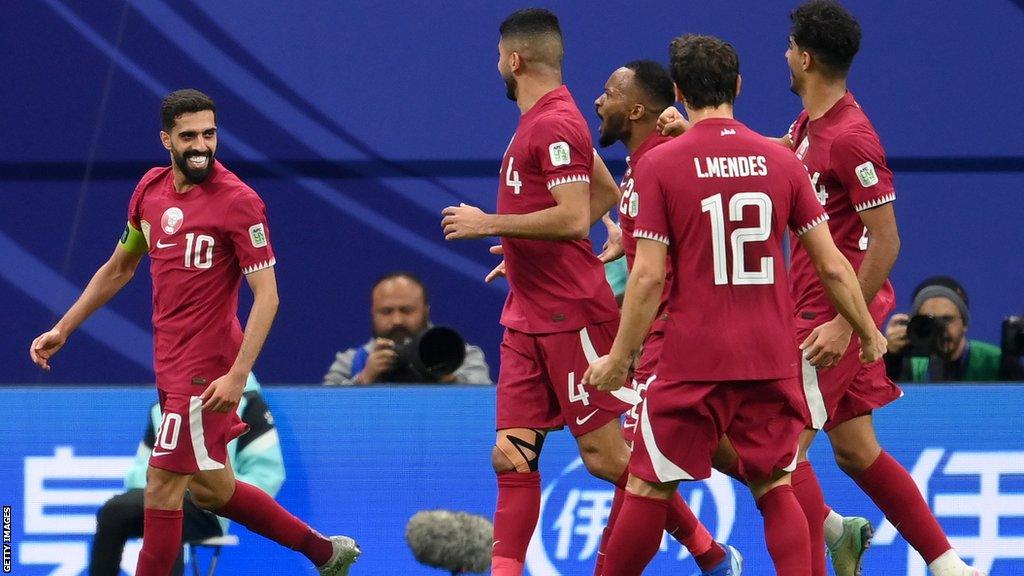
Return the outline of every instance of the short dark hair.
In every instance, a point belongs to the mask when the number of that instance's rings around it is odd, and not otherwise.
[[[502,40],[548,40],[551,44],[538,43],[537,49],[529,54],[533,59],[544,63],[550,66],[560,68],[563,54],[563,37],[558,18],[552,11],[542,8],[526,8],[512,13],[499,25],[499,32]]]
[[[416,275],[407,271],[398,270],[386,274],[375,281],[371,289],[371,294],[379,286],[385,282],[398,279],[405,279],[419,286],[422,290],[425,303],[429,303],[429,296],[427,288],[421,279]]]
[[[163,99],[161,107],[161,119],[163,131],[170,133],[175,123],[176,119],[185,114],[209,110],[216,114],[216,107],[214,101],[207,95],[196,89],[181,89],[170,93]]]
[[[695,110],[727,104],[732,105],[736,98],[739,73],[739,61],[737,53],[731,44],[713,36],[689,34],[672,40],[669,50],[671,77],[683,95],[689,107]]]
[[[634,72],[634,82],[651,101],[651,105],[659,107],[659,112],[672,105],[675,99],[672,80],[668,73],[660,63],[650,60],[636,60],[626,64],[624,67]]]
[[[824,74],[835,77],[844,77],[850,68],[853,60],[859,49],[862,34],[860,26],[854,17],[840,4],[834,0],[811,0],[792,10],[790,17],[792,24],[791,34],[796,45],[810,53],[822,67]]]
[[[562,36],[559,21],[556,15],[548,9],[540,8],[526,8],[512,13],[499,25],[499,32],[502,37],[539,35],[544,34],[556,34],[560,39]]]

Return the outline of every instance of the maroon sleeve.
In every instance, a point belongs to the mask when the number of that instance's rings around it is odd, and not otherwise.
[[[790,126],[788,131],[788,135],[792,141],[793,150],[795,150],[799,147],[800,143],[799,139],[807,122],[808,116],[806,111],[801,111],[797,118],[793,122]]]
[[[855,130],[844,134],[835,140],[830,150],[832,170],[850,196],[851,201],[858,212],[879,206],[895,200],[895,192],[893,184],[893,175],[886,162],[884,151],[876,134],[862,130]]]
[[[550,190],[559,185],[575,182],[589,182],[593,164],[593,148],[589,133],[585,126],[581,127],[573,118],[563,119],[553,117],[538,124],[532,137],[531,150],[541,170],[547,189]]]
[[[227,235],[231,241],[243,272],[247,274],[273,266],[276,262],[270,242],[270,235],[267,221],[265,205],[255,192],[248,190],[242,193],[235,199],[227,213],[225,224]]]
[[[793,190],[793,194],[788,225],[791,230],[798,235],[802,235],[820,224],[829,219],[821,203],[818,199],[807,171],[800,162],[794,162],[789,169],[791,173],[790,180]]]
[[[668,207],[663,188],[656,174],[651,170],[650,161],[646,158],[642,158],[633,174],[637,192],[638,202],[633,234],[636,239],[642,238],[656,241],[669,245],[671,236],[668,224],[669,218],[667,212]]]
[[[137,230],[141,229],[141,202],[143,194],[142,191],[143,187],[141,182],[135,189],[130,200],[128,210],[128,222]]]

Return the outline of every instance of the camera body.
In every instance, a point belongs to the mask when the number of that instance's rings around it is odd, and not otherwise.
[[[1019,357],[1024,356],[1024,317],[1020,316],[1010,316],[1005,318],[1002,324],[1002,330],[1001,347],[1003,357]]]
[[[465,341],[457,331],[451,328],[442,326],[433,326],[403,341],[395,343],[394,349],[397,354],[395,369],[381,375],[380,381],[398,383],[428,383],[437,382],[441,378],[454,372],[461,366],[465,358]]]
[[[912,317],[907,325],[907,335],[909,342],[906,353],[910,356],[921,357],[944,356],[944,351],[948,326],[950,322],[943,318],[930,315],[919,314]]]

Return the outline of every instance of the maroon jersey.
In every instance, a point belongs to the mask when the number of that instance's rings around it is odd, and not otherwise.
[[[149,248],[153,293],[154,366],[159,389],[168,392],[198,395],[215,379],[227,373],[237,356],[243,335],[237,315],[237,302],[241,276],[273,266],[275,259],[270,243],[264,204],[257,194],[218,161],[206,180],[183,193],[178,193],[173,186],[173,170],[169,167],[151,169],[140,181],[130,201],[129,218],[131,225],[142,230]]]
[[[569,331],[618,318],[618,310],[610,288],[605,278],[603,265],[594,253],[590,240],[560,241],[534,240],[502,237],[501,241],[510,289],[500,321],[507,328],[533,334]],[[560,185],[575,182],[589,182],[593,164],[593,150],[588,127],[566,87],[562,86],[546,94],[522,117],[504,156],[498,190],[497,208],[500,214],[527,214],[553,207],[557,204],[550,190]]]
[[[806,167],[815,188],[818,200],[829,216],[830,231],[838,248],[857,271],[861,267],[868,244],[867,231],[859,217],[858,213],[896,200],[892,173],[887,166],[884,150],[872,125],[851,93],[847,92],[825,115],[810,122],[806,111],[801,113],[789,130],[798,156]],[[817,325],[834,318],[836,312],[819,279],[807,253],[795,240],[792,244],[791,286],[798,316],[804,321],[812,320]],[[877,324],[892,311],[895,291],[887,279],[869,307]]]
[[[664,349],[673,353],[662,355],[658,368],[659,379],[697,381],[722,381],[783,379],[799,374],[799,357],[794,335],[793,306],[786,283],[783,243],[787,226],[800,235],[828,219],[816,199],[805,170],[790,151],[765,139],[735,120],[717,118],[700,121],[685,134],[648,152],[638,166],[639,206],[634,236],[667,243],[676,277],[670,290]]]
[[[619,223],[622,234],[622,243],[627,263],[627,268],[631,270],[634,262],[636,250],[636,240],[633,234],[638,207],[638,193],[635,187],[634,168],[646,152],[663,143],[669,141],[671,137],[661,135],[658,131],[653,131],[630,156],[626,157],[627,169],[620,183]],[[662,330],[663,317],[673,277],[671,259],[667,259],[666,266],[665,288],[662,295],[662,299],[651,330],[658,331]]]

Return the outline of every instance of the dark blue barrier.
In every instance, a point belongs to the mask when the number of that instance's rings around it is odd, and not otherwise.
[[[495,485],[489,462],[494,406],[492,389],[432,387],[330,389],[266,388],[281,437],[288,478],[278,498],[292,511],[326,533],[345,533],[358,537],[365,553],[353,575],[440,574],[416,564],[403,539],[406,520],[420,509],[447,508],[489,516],[494,507]],[[85,565],[95,508],[119,488],[121,475],[133,455],[146,421],[145,409],[156,396],[150,388],[94,389],[0,388],[3,418],[0,458],[1,504],[12,506],[14,573],[21,575],[78,575]],[[1021,438],[1024,387],[1011,385],[909,386],[905,397],[875,417],[883,445],[912,472],[956,547],[993,576],[1024,574],[1024,442]],[[532,576],[589,575],[612,492],[609,486],[590,477],[579,463],[569,434],[556,432],[547,443],[542,461],[544,509],[528,562]],[[745,488],[717,475],[709,481],[685,487],[684,494],[714,535],[743,549],[752,576],[772,573],[762,539],[762,522]],[[875,507],[835,465],[822,438],[811,452],[829,503],[841,513],[865,515],[879,528],[864,569],[866,574],[925,576],[924,566]],[[314,574],[301,557],[232,525],[242,544],[224,552],[222,574]],[[687,574],[693,563],[674,541],[665,544],[650,573]]]

